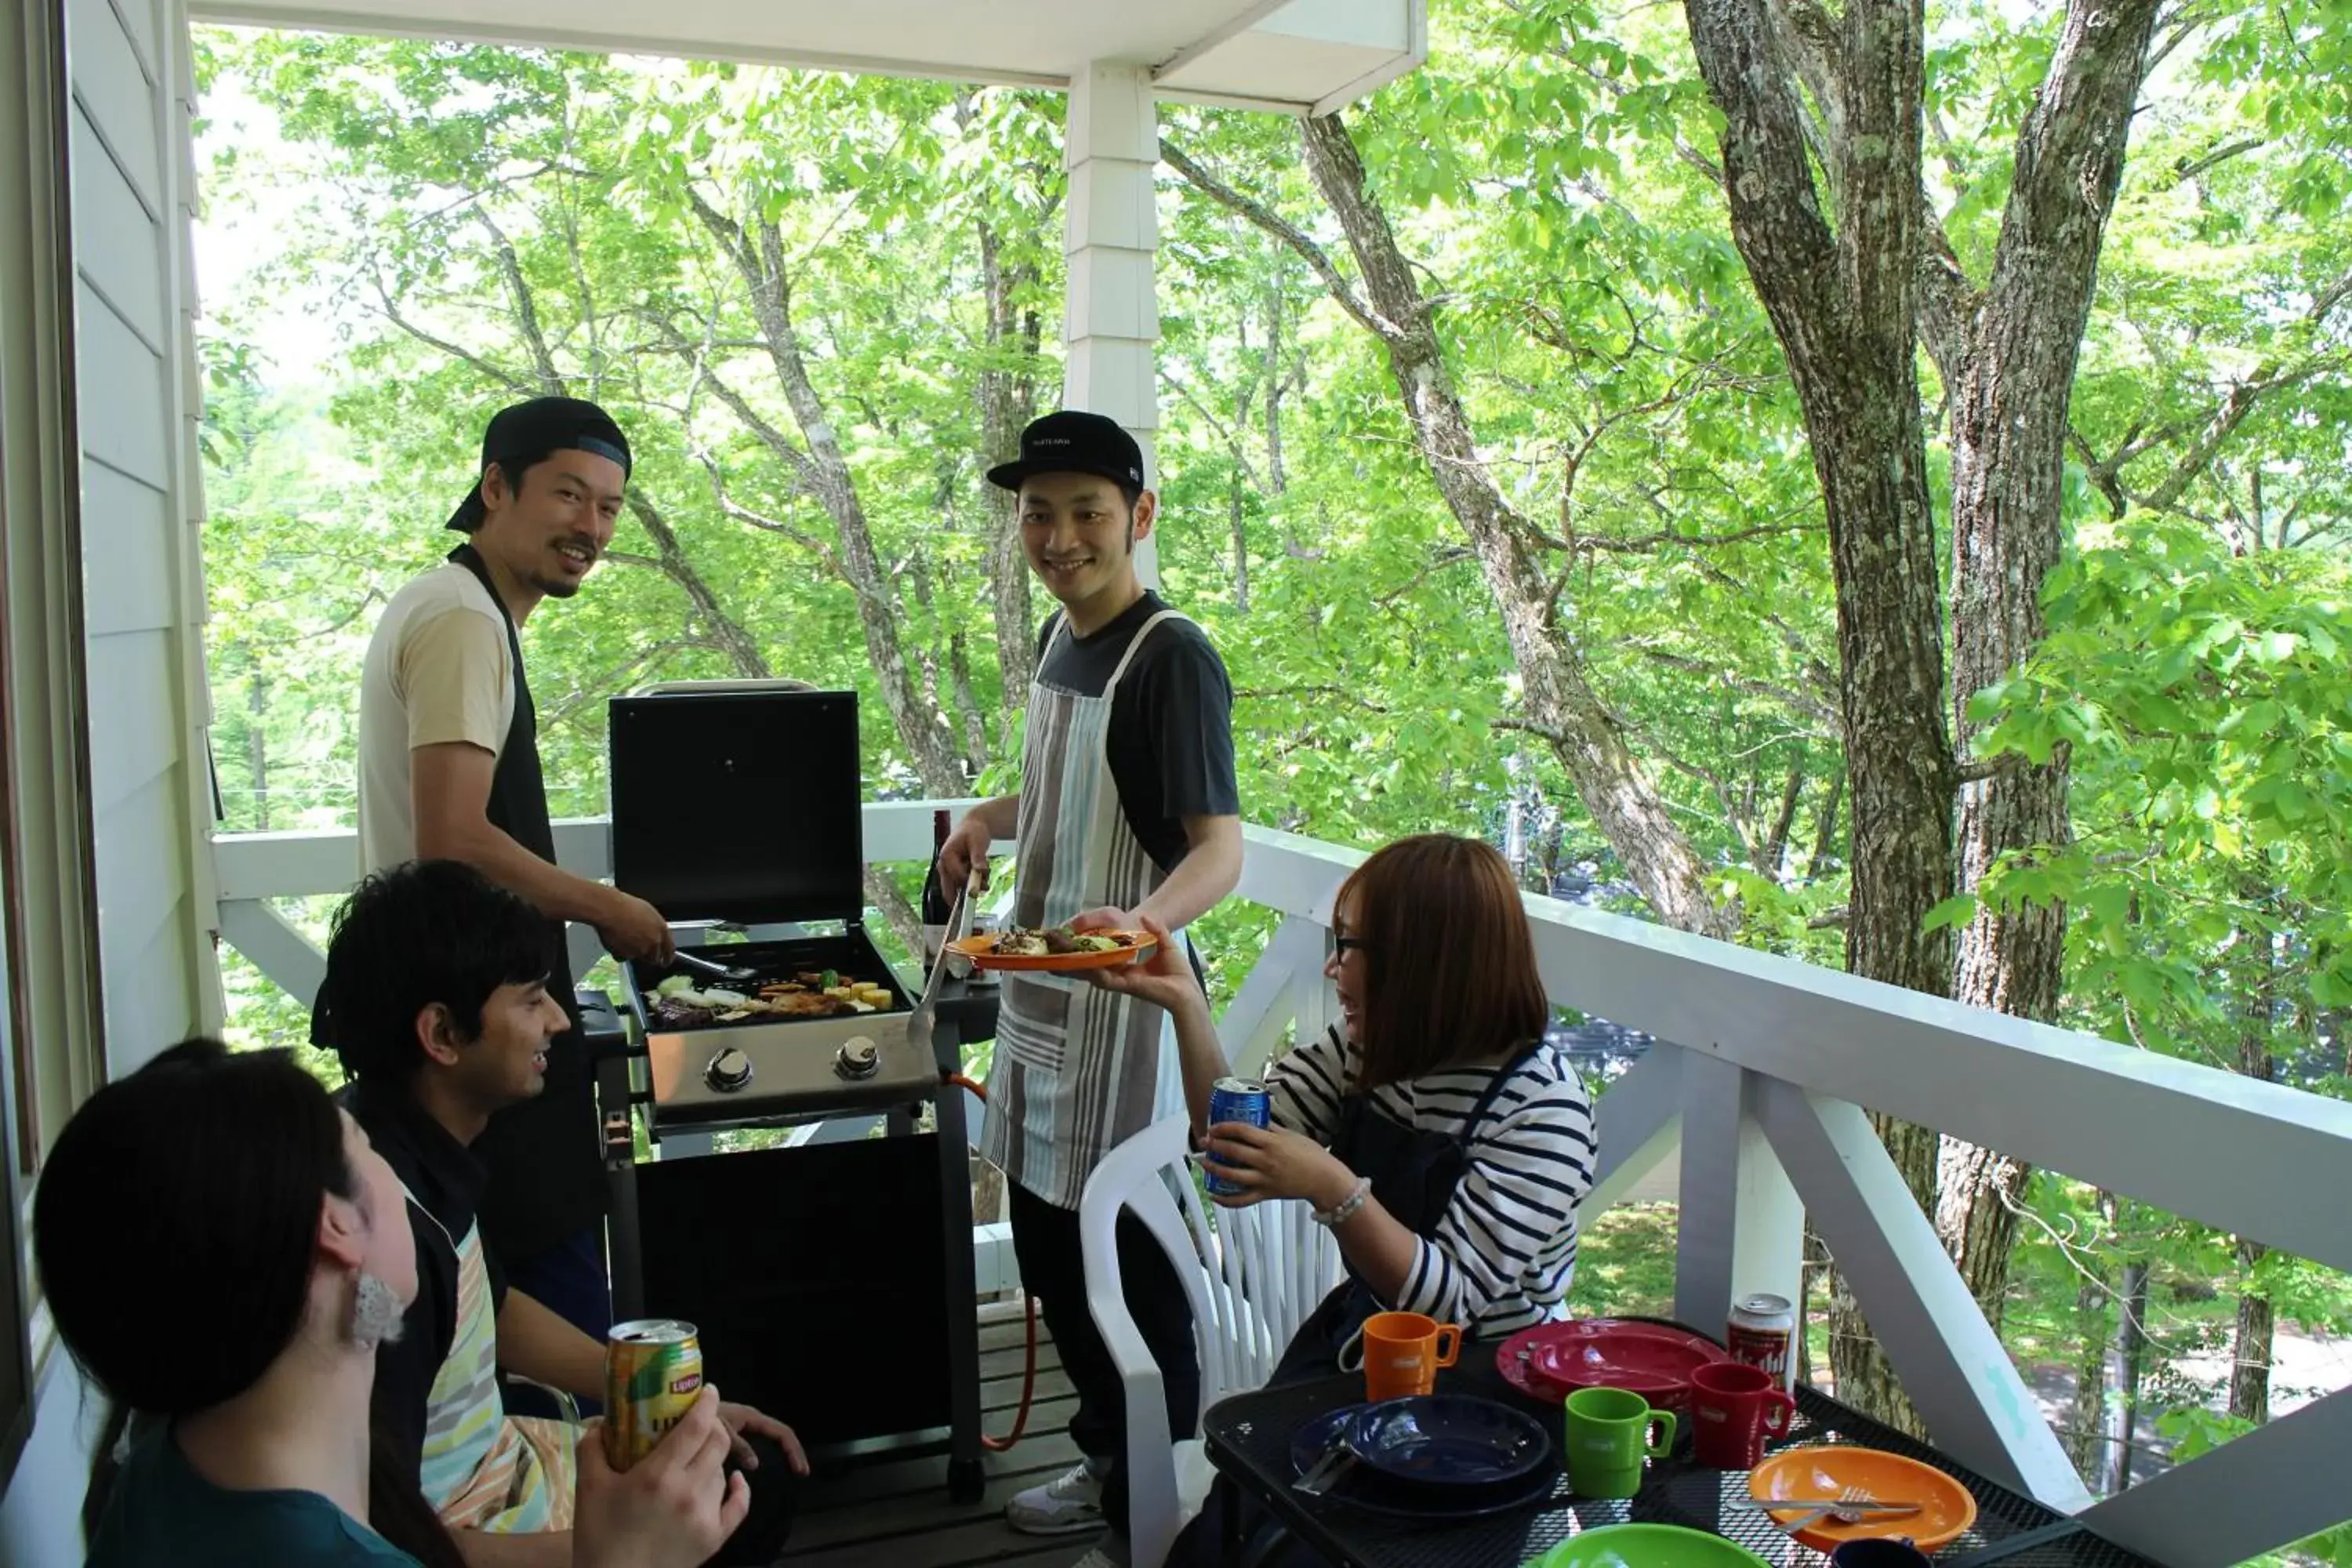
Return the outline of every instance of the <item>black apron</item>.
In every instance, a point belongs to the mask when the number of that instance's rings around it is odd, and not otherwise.
[[[1371,1178],[1371,1194],[1391,1216],[1418,1237],[1433,1237],[1467,1166],[1469,1144],[1504,1084],[1537,1047],[1531,1042],[1496,1070],[1455,1135],[1424,1131],[1401,1125],[1373,1109],[1370,1095],[1352,1091],[1345,1095],[1330,1152],[1359,1175]],[[1297,1330],[1269,1380],[1269,1386],[1333,1375],[1339,1372],[1339,1356],[1370,1317],[1387,1309],[1350,1267],[1348,1276]]]
[[[535,1257],[602,1219],[608,1200],[595,1119],[593,1067],[581,1034],[564,921],[547,921],[549,991],[564,1010],[572,1026],[550,1044],[543,1093],[495,1114],[473,1151],[489,1173],[478,1219],[485,1243],[510,1266]],[[446,558],[475,574],[498,605],[508,633],[514,696],[512,719],[498,757],[486,813],[488,820],[528,851],[552,864],[556,858],[537,741],[535,707],[528,686],[517,627],[478,552],[469,543],[458,546]]]
[[[1402,1127],[1374,1110],[1368,1094],[1351,1092],[1345,1095],[1330,1151],[1360,1176],[1370,1176],[1372,1194],[1397,1221],[1424,1239],[1434,1233],[1468,1164],[1468,1146],[1504,1085],[1538,1046],[1531,1042],[1496,1070],[1456,1134],[1449,1135]],[[1168,1557],[1168,1568],[1235,1568],[1235,1561],[1253,1568],[1307,1568],[1322,1561],[1289,1536],[1270,1512],[1222,1474],[1213,1483],[1202,1512],[1180,1534]],[[1325,1299],[1294,1335],[1266,1385],[1270,1387],[1339,1375],[1339,1356],[1370,1317],[1387,1309],[1350,1268],[1349,1276]],[[1229,1531],[1244,1542],[1242,1557],[1229,1563],[1223,1553]]]

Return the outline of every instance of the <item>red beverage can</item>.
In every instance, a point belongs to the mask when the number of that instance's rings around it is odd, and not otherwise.
[[[1737,1300],[1727,1323],[1727,1346],[1733,1359],[1765,1371],[1785,1390],[1789,1388],[1793,1375],[1792,1344],[1796,1323],[1794,1310],[1789,1299],[1768,1293],[1755,1293]]]

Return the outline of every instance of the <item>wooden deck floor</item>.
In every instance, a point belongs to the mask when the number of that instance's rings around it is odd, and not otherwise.
[[[989,1484],[978,1503],[958,1508],[946,1496],[944,1457],[859,1468],[809,1482],[782,1563],[791,1568],[952,1568],[967,1564],[1008,1563],[1023,1568],[1068,1568],[1096,1543],[1093,1534],[1047,1539],[1017,1534],[1003,1522],[1003,1505],[1013,1494],[1058,1476],[1079,1458],[1065,1430],[1076,1401],[1054,1348],[1041,1323],[1035,1394],[1024,1438],[1009,1452],[985,1456]],[[982,1308],[982,1398],[984,1429],[1000,1436],[1010,1428],[1022,1390],[1024,1324],[1019,1305],[991,1305]]]

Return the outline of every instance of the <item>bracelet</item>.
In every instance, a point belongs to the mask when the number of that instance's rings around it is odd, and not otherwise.
[[[1349,1219],[1365,1205],[1370,1194],[1371,1182],[1369,1177],[1359,1177],[1349,1195],[1328,1211],[1312,1211],[1311,1217],[1316,1223],[1328,1227],[1335,1227]]]

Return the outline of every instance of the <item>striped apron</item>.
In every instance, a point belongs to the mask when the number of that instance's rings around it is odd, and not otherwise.
[[[1003,977],[997,1035],[988,1082],[983,1155],[1028,1192],[1060,1207],[1076,1209],[1087,1179],[1104,1153],[1182,1104],[1180,1068],[1166,1011],[1073,976],[1009,973]],[[1014,922],[1030,930],[1058,926],[1091,909],[1108,906],[1131,911],[1165,879],[1129,825],[1107,758],[1109,721],[1116,691],[1138,649],[1161,622],[1185,618],[1162,609],[1136,631],[1100,696],[1091,698],[1034,679],[1027,709],[1016,845]],[[1068,634],[1066,618],[1058,618],[1046,652]]]
[[[531,1533],[571,1529],[575,1490],[574,1429],[566,1422],[505,1415],[497,1381],[495,1317],[477,1226],[469,1226],[463,1238],[453,1242],[459,1264],[457,1325],[448,1355],[437,1372],[429,1393],[420,1479],[421,1491],[446,1527],[501,1533]],[[430,1214],[411,1198],[415,1212]]]

